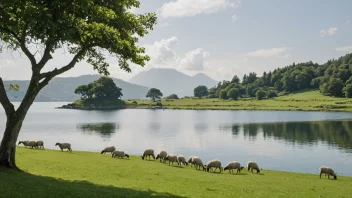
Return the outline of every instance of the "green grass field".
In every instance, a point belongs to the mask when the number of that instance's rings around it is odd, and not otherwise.
[[[237,101],[231,100],[209,99],[200,99],[192,98],[188,99],[172,100],[168,100],[162,99],[162,103],[165,108],[172,109],[184,109],[215,110],[289,110],[312,111],[337,111],[352,112],[352,99],[346,98],[339,98],[324,96],[319,93],[319,91],[306,91],[306,92],[291,94],[271,99],[258,100],[253,98],[249,99],[241,99]],[[152,103],[150,100],[130,100],[125,102],[129,108],[153,108]],[[132,104],[133,101],[137,101],[137,106]]]
[[[337,180],[329,180],[323,176],[319,178],[318,174],[304,174],[274,171],[262,170],[260,174],[253,174],[244,169],[240,175],[232,175],[227,172],[221,174],[198,171],[190,167],[171,167],[158,161],[144,161],[138,156],[133,156],[129,159],[113,159],[109,154],[103,155],[91,152],[74,152],[70,153],[53,150],[35,150],[18,147],[17,152],[17,162],[19,166],[25,173],[14,172],[0,169],[0,197],[102,197],[224,197],[335,197],[352,197],[352,178],[339,176]]]

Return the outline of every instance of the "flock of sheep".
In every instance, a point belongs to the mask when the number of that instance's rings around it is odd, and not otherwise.
[[[142,161],[148,157],[149,161],[151,156],[155,160],[160,159],[160,162],[166,163],[168,160],[169,166],[174,164],[172,163],[176,163],[180,166],[183,165],[187,166],[190,164],[196,168],[197,171],[201,169],[208,172],[212,170],[214,173],[218,168],[220,172],[228,170],[231,174],[235,169],[239,174],[244,167],[239,162],[235,161],[230,162],[224,167],[221,166],[222,164],[220,160],[210,160],[207,164],[203,164],[202,160],[196,156],[190,156],[187,162],[185,157],[181,155],[175,156],[177,155],[169,154],[165,151],[161,151],[155,158],[154,149],[148,149],[144,151],[142,157],[141,155]],[[125,151],[120,151],[116,150],[115,146],[110,146],[102,150],[100,154],[111,153],[112,158],[121,158],[125,157],[129,158],[129,155],[124,152]],[[34,148],[40,148],[44,149],[44,141],[19,141],[18,145],[22,144],[29,147]],[[322,165],[319,169],[320,175],[320,179],[322,174],[328,175],[329,180],[332,175],[336,181],[337,176],[333,169]],[[260,173],[260,169],[257,163],[253,161],[249,161],[247,164],[247,169],[253,173],[255,169],[257,174]],[[71,143],[56,143],[55,146],[59,146],[61,150],[66,149],[72,153]]]

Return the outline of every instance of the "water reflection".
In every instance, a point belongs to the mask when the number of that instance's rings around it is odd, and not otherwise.
[[[316,122],[294,122],[272,123],[268,123],[258,124],[254,123],[248,124],[220,126],[220,129],[225,131],[232,132],[233,136],[237,137],[242,131],[244,139],[255,140],[262,135],[264,139],[284,140],[288,145],[314,145],[321,141],[331,146],[337,147],[346,151],[347,152],[352,152],[352,121],[318,121]]]
[[[80,131],[81,131],[90,135],[94,134],[93,133],[97,134],[102,137],[107,138],[111,138],[111,136],[115,133],[116,133],[119,128],[119,125],[115,123],[79,123],[76,128]]]

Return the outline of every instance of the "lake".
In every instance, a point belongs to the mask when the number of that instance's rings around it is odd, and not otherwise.
[[[131,109],[111,111],[89,111],[58,109],[54,108],[67,103],[34,103],[26,118],[19,136],[19,140],[44,140],[46,148],[57,149],[55,142],[71,142],[73,150],[92,151],[100,152],[104,147],[113,145],[129,154],[136,155],[141,155],[145,149],[152,148],[157,152],[165,149],[168,153],[181,154],[187,158],[191,155],[198,155],[204,162],[214,159],[220,159],[224,165],[231,161],[236,160],[246,165],[247,161],[252,160],[257,161],[261,168],[277,170],[310,173],[318,173],[318,168],[322,165],[331,166],[340,175],[352,176],[352,113],[287,111],[204,111],[182,110],[143,110]],[[0,134],[4,132],[6,118],[2,107],[0,113]]]

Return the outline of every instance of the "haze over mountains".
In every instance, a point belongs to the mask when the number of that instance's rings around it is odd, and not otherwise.
[[[194,88],[200,85],[204,85],[210,88],[216,85],[218,82],[215,80],[202,73],[200,73],[194,76],[190,76],[178,71],[174,69],[157,68],[153,68],[149,70],[142,72],[133,77],[129,82],[134,84],[141,85],[148,87],[160,89],[164,96],[167,96],[172,94],[176,94],[180,97],[187,96],[193,96]]]
[[[181,97],[184,96],[192,96],[194,88],[199,85],[205,85],[210,88],[218,83],[204,74],[198,74],[192,77],[173,69],[151,69],[151,70],[139,73],[128,82],[112,77],[116,85],[122,89],[123,96],[122,99],[146,99],[146,94],[150,88],[159,88],[165,96],[167,96],[174,93]],[[77,77],[56,77],[39,93],[35,101],[38,102],[49,102],[53,101],[62,102],[72,102],[79,99],[79,95],[74,94],[74,90],[80,85],[87,84],[96,80],[101,76],[99,75],[84,75]],[[12,101],[22,101],[30,81],[26,80],[22,81],[14,80],[9,81],[5,81],[5,84],[11,84],[11,83],[20,85],[20,91],[16,92],[12,91],[8,92],[9,99]]]

